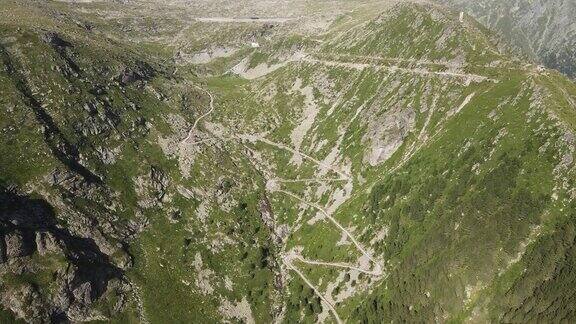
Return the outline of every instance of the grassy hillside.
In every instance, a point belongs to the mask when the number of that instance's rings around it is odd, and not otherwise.
[[[307,16],[285,23],[195,21],[187,24],[175,5],[164,9],[141,2],[126,4],[41,2],[10,2],[0,10],[0,106],[0,217],[0,319],[36,321],[186,322],[400,322],[569,321],[575,318],[572,262],[575,239],[574,171],[576,86],[560,74],[524,63],[501,49],[492,33],[470,18],[433,4],[367,2],[352,12],[326,14],[318,8],[319,16],[333,18],[323,31],[310,27]],[[160,20],[148,21],[141,14],[156,8]],[[227,48],[236,48],[232,54],[220,55]]]

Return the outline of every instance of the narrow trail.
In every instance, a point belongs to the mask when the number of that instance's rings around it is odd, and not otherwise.
[[[334,56],[334,59],[327,59],[314,57],[314,55],[309,53],[299,52],[299,54],[291,58],[274,65],[266,71],[262,71],[253,76],[248,74],[244,71],[238,71],[230,70],[246,79],[255,79],[266,75],[293,62],[303,62],[315,64],[320,64],[331,67],[342,67],[361,71],[370,68],[392,72],[401,72],[425,76],[436,76],[450,78],[456,78],[464,80],[469,83],[474,82],[478,83],[486,81],[497,83],[500,81],[483,75],[470,73],[451,71],[436,71],[427,69],[424,65],[442,65],[446,68],[453,69],[457,66],[453,66],[431,62],[406,59],[394,58],[362,56],[357,57],[364,60],[378,60],[383,63],[379,63],[351,62],[350,59],[355,57],[345,56]],[[386,61],[400,63],[404,62],[409,63],[423,65],[420,67],[405,67],[394,64],[385,64]]]
[[[310,156],[300,151],[290,147],[284,144],[274,142],[267,139],[263,137],[251,135],[239,135],[237,138],[247,140],[253,142],[258,141],[281,149],[286,150],[294,154],[297,154],[306,159],[320,166],[330,170],[336,173],[342,177],[342,178],[347,180],[351,179],[351,176],[343,172],[337,168],[331,165],[329,165]]]
[[[299,179],[281,179],[277,178],[268,180],[277,183],[306,183],[315,182],[319,183],[336,182],[345,182],[350,180],[351,179],[343,178],[319,178]]]
[[[278,188],[277,192],[279,192],[289,196],[299,201],[304,204],[314,208],[318,210],[346,235],[353,243],[360,252],[369,260],[374,264],[377,265],[377,263],[372,257],[361,245],[351,233],[346,229],[335,219],[328,213],[325,209],[318,205],[307,201],[295,194]]]
[[[443,71],[432,71],[422,68],[411,68],[401,67],[394,65],[387,65],[363,63],[355,63],[329,60],[317,59],[307,56],[301,59],[305,62],[321,64],[336,67],[342,67],[359,70],[363,70],[367,68],[371,68],[387,70],[391,72],[395,72],[397,71],[422,75],[434,75],[446,77],[451,77],[462,78],[471,81],[478,82],[487,81],[496,82],[498,81],[485,76],[474,74]]]
[[[282,261],[288,269],[293,270],[314,292],[329,308],[335,319],[338,324],[343,323],[334,306],[322,293],[292,262],[295,260],[309,265],[340,268],[354,270],[372,276],[379,277],[383,275],[382,268],[372,257],[349,231],[334,218],[322,207],[314,203],[308,201],[289,191],[274,188],[270,191],[280,192],[308,206],[316,209],[332,222],[336,227],[350,239],[363,256],[373,264],[373,269],[369,270],[363,269],[357,266],[336,262],[332,263],[320,261],[308,260],[299,255],[292,253],[284,253],[282,257]],[[243,140],[247,140],[251,142],[261,142],[274,147],[299,155],[303,158],[310,161],[325,170],[330,170],[339,175],[341,178],[332,178],[324,179],[320,178],[298,179],[270,179],[269,182],[274,183],[299,183],[316,182],[320,183],[333,182],[348,182],[352,181],[352,177],[338,168],[320,161],[309,155],[298,150],[281,143],[277,143],[260,136],[243,134],[239,135],[231,135],[230,138],[222,138],[220,135],[190,143],[194,145],[216,140],[228,140],[232,139]],[[214,103],[214,97],[211,92],[196,86],[199,89],[207,93],[210,98],[210,107],[209,111],[200,116],[194,123],[187,136],[181,143],[188,142],[192,137],[201,120],[208,116],[215,110]]]
[[[273,192],[278,192],[286,195],[306,205],[314,208],[321,212],[328,219],[343,233],[350,239],[363,256],[373,264],[373,269],[367,270],[356,266],[343,263],[330,263],[321,261],[307,260],[300,256],[292,253],[284,254],[282,260],[286,267],[296,272],[301,279],[319,296],[329,308],[338,323],[342,322],[335,308],[330,302],[322,293],[291,261],[296,260],[309,265],[339,268],[354,270],[372,276],[379,277],[383,275],[382,268],[364,248],[350,232],[334,218],[322,207],[314,203],[309,202],[291,192],[276,188],[276,184],[280,183],[333,182],[348,182],[352,181],[352,177],[338,168],[318,160],[298,150],[283,144],[274,142],[261,136],[249,135],[240,135],[235,138],[252,142],[261,142],[266,144],[289,152],[293,154],[298,154],[305,159],[314,163],[323,169],[332,171],[339,175],[341,178],[327,179],[316,178],[306,179],[270,179],[267,185],[267,189]]]
[[[283,263],[290,269],[297,273],[306,284],[307,285],[315,292],[315,294],[319,296],[322,300],[330,309],[335,318],[337,323],[339,324],[343,323],[339,316],[335,308],[326,297],[324,297],[322,293],[307,279],[301,271],[292,264],[290,259],[286,257],[283,258]]]
[[[210,105],[209,103],[210,108],[208,112],[205,113],[196,119],[191,129],[189,130],[188,135],[185,139],[180,142],[183,143],[188,142],[193,135],[200,121],[209,115],[214,111],[214,98],[211,92],[202,88],[198,86],[193,86],[200,90],[205,92],[209,95],[210,101]]]
[[[335,308],[329,301],[306,277],[292,262],[293,259],[309,265],[331,267],[348,269],[358,271],[362,273],[378,277],[384,275],[381,266],[366,251],[358,242],[352,234],[347,230],[323,208],[316,204],[307,201],[295,194],[278,188],[276,191],[284,194],[304,204],[314,208],[321,212],[326,217],[350,239],[356,247],[374,266],[374,270],[368,270],[362,269],[353,265],[349,265],[344,263],[330,263],[321,261],[307,260],[293,252],[285,254],[282,259],[284,264],[290,269],[297,273],[306,284],[327,304],[338,323],[342,322]]]
[[[306,264],[322,266],[333,267],[337,267],[349,269],[358,271],[368,275],[377,276],[381,276],[383,273],[378,265],[376,266],[376,270],[370,271],[344,263],[338,262],[326,262],[310,260],[305,259],[299,255],[293,255],[292,258]]]
[[[308,280],[308,279],[291,261],[296,260],[310,265],[340,268],[354,270],[358,271],[362,273],[378,277],[383,275],[382,268],[362,246],[352,234],[326,211],[325,209],[318,205],[307,201],[295,194],[285,190],[275,188],[277,183],[320,182],[347,182],[352,181],[352,177],[333,166],[322,162],[298,150],[292,148],[286,145],[274,142],[260,136],[244,135],[238,138],[254,142],[259,141],[277,148],[299,155],[325,169],[331,170],[341,176],[341,178],[329,179],[311,178],[313,179],[270,179],[267,187],[270,191],[284,194],[306,205],[314,208],[321,212],[328,219],[342,232],[350,239],[363,256],[367,259],[374,265],[374,269],[370,270],[362,269],[356,266],[343,263],[331,263],[320,261],[307,260],[302,257],[292,253],[284,254],[282,260],[286,267],[296,272],[301,279],[321,298],[328,307],[338,323],[342,322],[335,308],[316,286]]]
[[[281,23],[279,24],[285,23],[299,19],[299,17],[193,17],[192,19],[199,22],[220,23],[258,23],[262,24],[267,23]]]

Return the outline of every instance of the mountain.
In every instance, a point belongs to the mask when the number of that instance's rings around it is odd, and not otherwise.
[[[443,3],[451,5],[473,16],[489,27],[497,31],[512,45],[527,57],[541,63],[550,68],[556,69],[574,79],[576,75],[576,19],[576,2],[568,0],[537,1],[521,0],[508,1],[488,0],[475,1],[461,0],[442,0]]]
[[[522,61],[496,35],[471,17],[434,3],[418,1],[318,1],[297,1],[287,10],[283,1],[198,2],[110,1],[73,2],[10,1],[0,7],[0,235],[0,321],[81,322],[91,321],[160,323],[253,322],[558,322],[576,319],[574,296],[576,236],[575,173],[576,85],[561,73]]]

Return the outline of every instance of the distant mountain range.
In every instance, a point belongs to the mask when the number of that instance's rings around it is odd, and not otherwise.
[[[570,0],[441,0],[439,1],[464,11],[473,16],[488,27],[497,31],[512,45],[528,57],[542,63],[547,67],[557,69],[572,78],[576,78],[576,1]]]

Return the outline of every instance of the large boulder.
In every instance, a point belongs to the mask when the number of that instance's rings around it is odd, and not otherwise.
[[[35,240],[36,244],[36,248],[38,252],[41,256],[51,253],[55,253],[62,254],[62,249],[59,243],[52,233],[44,231],[36,232],[36,236]]]
[[[71,47],[72,45],[71,43],[65,40],[58,34],[54,32],[49,32],[41,36],[43,41],[55,47],[60,48]]]
[[[91,295],[92,297],[92,290],[90,282],[85,282],[76,287],[72,292],[76,301],[84,305],[90,305],[93,301]]]
[[[18,257],[22,257],[30,254],[31,250],[28,243],[25,240],[21,232],[17,231],[10,233],[5,236],[5,243],[6,255],[7,259],[17,258]]]

